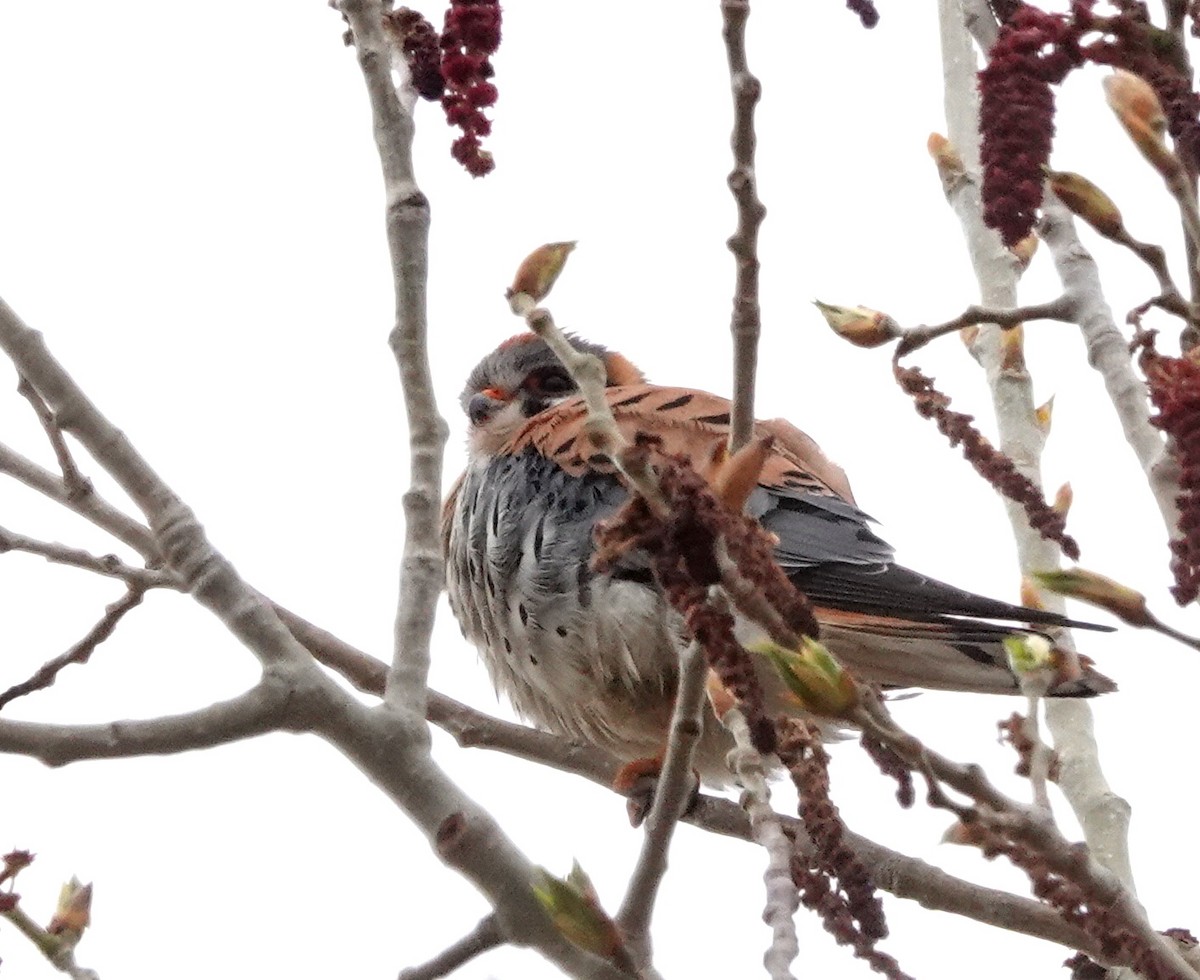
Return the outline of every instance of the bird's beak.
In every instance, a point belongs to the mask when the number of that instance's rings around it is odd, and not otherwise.
[[[467,403],[466,412],[472,426],[478,427],[487,423],[495,414],[511,397],[508,393],[496,388],[488,388],[471,396]]]

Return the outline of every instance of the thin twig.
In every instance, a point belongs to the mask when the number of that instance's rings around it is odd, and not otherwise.
[[[692,764],[694,750],[702,732],[707,659],[699,643],[693,641],[680,650],[679,679],[666,754],[654,791],[654,801],[646,821],[642,846],[616,920],[636,964],[643,968],[651,963],[650,924],[659,887],[667,870],[667,855],[676,823],[685,811],[695,785]]]
[[[470,932],[438,955],[421,965],[404,969],[399,974],[397,980],[437,980],[448,975],[471,960],[494,948],[504,944],[505,940],[494,914],[488,914]]]
[[[61,504],[136,550],[148,561],[161,561],[156,542],[148,528],[103,499],[95,491],[83,497],[72,496],[63,479],[4,444],[0,444],[0,473],[8,475],[28,487]]]
[[[50,443],[61,470],[64,484],[71,499],[78,499],[91,493],[93,489],[91,481],[82,475],[75,462],[66,443],[61,429],[55,416],[35,388],[24,375],[20,375],[17,392],[30,403]]]
[[[1195,314],[1176,286],[1167,263],[1165,250],[1159,246],[1133,238],[1125,228],[1121,227],[1114,234],[1107,236],[1113,241],[1124,246],[1135,254],[1154,274],[1159,286],[1160,294],[1149,301],[1149,304],[1181,317],[1190,322],[1195,318]]]
[[[1032,790],[1034,805],[1050,814],[1052,810],[1048,787],[1052,757],[1052,749],[1041,739],[1039,719],[1040,706],[1043,702],[1041,694],[1027,692],[1027,711],[1021,727],[1023,734],[1030,744],[1030,765],[1029,778]],[[1024,691],[1027,681],[1023,675],[1021,680]]]
[[[729,764],[743,790],[741,804],[748,816],[753,839],[765,849],[769,863],[763,875],[768,895],[763,917],[772,930],[772,942],[763,959],[771,980],[795,980],[789,966],[800,953],[793,918],[800,904],[791,873],[792,845],[783,829],[780,817],[769,805],[770,794],[763,759],[753,745],[745,716],[737,707],[727,710],[721,720],[734,738],[735,747],[729,754]]]
[[[669,516],[669,511],[658,485],[657,478],[648,462],[626,459],[620,451],[628,446],[627,440],[618,427],[605,397],[606,372],[603,363],[595,355],[577,350],[555,323],[548,309],[538,306],[531,295],[518,291],[509,297],[510,305],[514,313],[524,318],[529,329],[538,335],[552,350],[576,383],[588,409],[588,415],[584,423],[584,432],[597,451],[607,456],[633,489],[643,497],[654,511],[661,516]]]
[[[756,134],[754,124],[754,110],[761,96],[761,82],[749,71],[745,41],[746,25],[750,12],[749,0],[722,0],[723,29],[734,107],[734,119],[731,140],[734,164],[727,181],[737,208],[737,228],[727,242],[736,264],[733,308],[730,327],[734,345],[734,391],[728,447],[731,454],[749,441],[753,429],[758,340],[761,329],[757,238],[766,210],[757,195],[755,172]]]
[[[0,911],[0,916],[11,924],[31,941],[50,965],[75,980],[99,980],[99,975],[93,970],[79,966],[74,958],[74,943],[67,943],[61,937],[49,932],[24,912],[19,905],[5,911]]]
[[[32,538],[0,527],[0,554],[12,551],[40,556],[52,563],[78,568],[107,577],[118,578],[144,591],[154,588],[182,589],[182,582],[169,571],[128,565],[112,554],[98,556],[84,550],[57,543]]]
[[[1004,309],[991,308],[974,305],[968,307],[958,316],[940,325],[911,327],[902,333],[894,355],[898,359],[914,352],[939,337],[958,332],[965,327],[988,323],[1008,330],[1031,320],[1048,319],[1069,322],[1074,321],[1073,300],[1066,294],[1055,299],[1047,302]]]
[[[28,679],[12,686],[0,694],[0,710],[12,701],[36,691],[46,689],[54,684],[60,671],[68,665],[86,663],[99,645],[111,636],[123,617],[141,602],[145,592],[144,588],[131,585],[122,597],[105,608],[104,615],[84,636],[65,652],[44,664]]]
[[[423,715],[429,664],[430,642],[437,600],[444,583],[439,525],[444,448],[449,428],[437,409],[428,357],[426,297],[430,214],[429,201],[416,183],[412,154],[414,127],[411,101],[407,106],[398,95],[392,76],[393,53],[379,20],[377,5],[342,3],[341,8],[351,24],[355,50],[369,98],[376,146],[381,164],[386,204],[386,227],[395,296],[395,324],[388,339],[399,369],[409,437],[410,486],[403,497],[405,527],[392,665],[385,698],[391,706],[405,706]]]

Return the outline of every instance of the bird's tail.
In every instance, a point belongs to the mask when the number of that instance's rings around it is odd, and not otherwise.
[[[965,618],[926,622],[820,608],[816,610],[824,642],[849,670],[861,679],[890,687],[907,687],[985,693],[1016,693],[1021,687],[1011,667],[1004,640],[1014,635],[1031,635],[1031,631]],[[1093,667],[1088,659],[1063,652],[1059,660],[1059,676],[1047,693],[1051,696],[1086,697],[1116,690],[1116,683]]]

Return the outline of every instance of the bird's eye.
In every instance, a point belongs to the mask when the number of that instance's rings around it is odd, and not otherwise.
[[[555,396],[565,394],[574,390],[574,383],[566,373],[559,371],[550,371],[541,375],[537,382],[537,386],[542,393]]]

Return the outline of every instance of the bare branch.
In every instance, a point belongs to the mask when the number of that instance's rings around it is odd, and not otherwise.
[[[1016,259],[1002,247],[998,235],[984,226],[976,174],[978,166],[978,126],[975,99],[975,58],[967,33],[968,26],[985,50],[995,38],[995,19],[982,0],[939,0],[947,116],[950,139],[965,161],[968,174],[947,196],[962,226],[985,305],[1008,307],[1016,306]],[[1051,699],[1046,705],[1046,720],[1061,761],[1060,786],[1081,821],[1089,845],[1112,860],[1108,866],[1126,882],[1132,883],[1127,844],[1128,806],[1123,800],[1106,811],[1095,807],[1098,801],[1118,801],[1105,781],[1091,733],[1090,710],[1084,703],[1062,704],[1070,699]],[[1037,426],[1030,378],[1025,368],[1004,370],[995,331],[984,327],[978,347],[992,392],[1002,451],[1011,458],[1025,461],[1024,474],[1040,485],[1039,464],[1045,433]],[[1053,545],[1040,539],[1011,504],[1007,510],[1022,570],[1057,568],[1058,558]],[[1081,280],[1065,286],[1085,321],[1104,309],[1097,282],[1084,284]],[[1058,200],[1047,201],[1047,210],[1065,212]],[[1050,608],[1064,611],[1060,600]]]
[[[794,977],[789,966],[800,953],[793,918],[799,906],[799,900],[791,875],[792,844],[783,832],[781,818],[769,805],[770,794],[762,758],[753,745],[746,718],[738,708],[730,708],[721,719],[734,738],[736,747],[730,752],[730,765],[743,789],[742,804],[748,816],[752,838],[766,850],[769,864],[763,875],[768,899],[762,916],[772,930],[772,942],[763,959],[772,980],[787,980]]]
[[[386,206],[386,224],[395,293],[395,325],[388,338],[399,369],[409,437],[411,483],[403,498],[405,529],[393,658],[386,697],[390,704],[405,704],[423,716],[431,634],[436,603],[444,583],[439,526],[443,453],[449,427],[438,413],[428,359],[426,301],[429,202],[416,183],[412,160],[413,120],[410,105],[403,105],[392,79],[392,53],[381,25],[381,5],[347,0],[339,6],[349,22],[359,65],[366,85],[374,123],[373,131],[382,169]]]
[[[167,755],[225,744],[287,727],[292,690],[285,675],[268,671],[255,687],[230,700],[218,702],[193,712],[150,719],[122,721],[89,725],[61,725],[0,719],[0,752],[29,756],[55,767],[83,760],[138,757],[149,755]]]
[[[99,644],[110,637],[125,614],[141,603],[145,590],[132,585],[120,599],[106,607],[103,616],[84,636],[65,652],[47,662],[28,679],[10,687],[0,694],[0,710],[12,701],[36,691],[47,688],[54,684],[60,671],[68,665],[86,663]]]
[[[744,33],[750,12],[749,0],[722,0],[723,31],[734,104],[734,122],[731,142],[735,164],[727,180],[737,208],[738,226],[727,245],[735,257],[736,271],[731,330],[734,343],[734,391],[729,440],[730,452],[735,451],[749,441],[753,429],[758,340],[761,328],[758,288],[759,262],[757,252],[758,231],[767,211],[757,196],[755,173],[756,135],[754,125],[754,110],[761,96],[761,82],[749,71]]]
[[[1016,327],[1030,320],[1049,319],[1070,322],[1074,320],[1073,301],[1067,294],[1050,301],[1005,309],[970,306],[956,317],[939,325],[914,327],[903,331],[894,354],[896,358],[904,357],[940,337],[956,333],[965,327],[983,324],[990,324],[1006,329]]]
[[[149,529],[93,492],[83,497],[73,497],[62,479],[6,445],[0,444],[0,473],[7,474],[28,487],[61,504],[128,545],[148,560],[160,560],[156,543]]]
[[[1145,383],[1135,372],[1127,340],[1116,324],[1106,301],[1095,260],[1079,239],[1069,212],[1056,199],[1048,198],[1043,207],[1044,217],[1040,231],[1050,250],[1063,287],[1075,300],[1076,317],[1087,349],[1089,363],[1100,373],[1125,437],[1144,473],[1169,535],[1176,533],[1179,515],[1175,498],[1178,493],[1178,480],[1162,434],[1149,423],[1150,407]]]
[[[127,565],[114,554],[98,556],[86,551],[58,543],[39,540],[0,527],[0,554],[11,551],[40,556],[52,563],[78,568],[103,576],[121,579],[131,586],[145,591],[154,588],[182,589],[182,583],[169,571]]]
[[[419,966],[403,969],[396,980],[435,980],[448,975],[476,957],[503,944],[504,939],[495,916],[490,914],[482,919],[472,931],[432,959]]]
[[[680,651],[679,679],[666,754],[654,791],[654,801],[646,822],[642,846],[616,920],[636,964],[643,967],[651,963],[650,925],[659,886],[667,870],[667,855],[676,823],[685,811],[695,784],[691,766],[695,746],[702,732],[707,658],[699,643],[693,641]]]
[[[64,484],[70,498],[75,499],[86,496],[92,492],[93,488],[92,482],[81,474],[66,444],[62,431],[54,414],[26,377],[21,375],[17,389],[18,393],[30,403],[50,443],[61,470]]]

